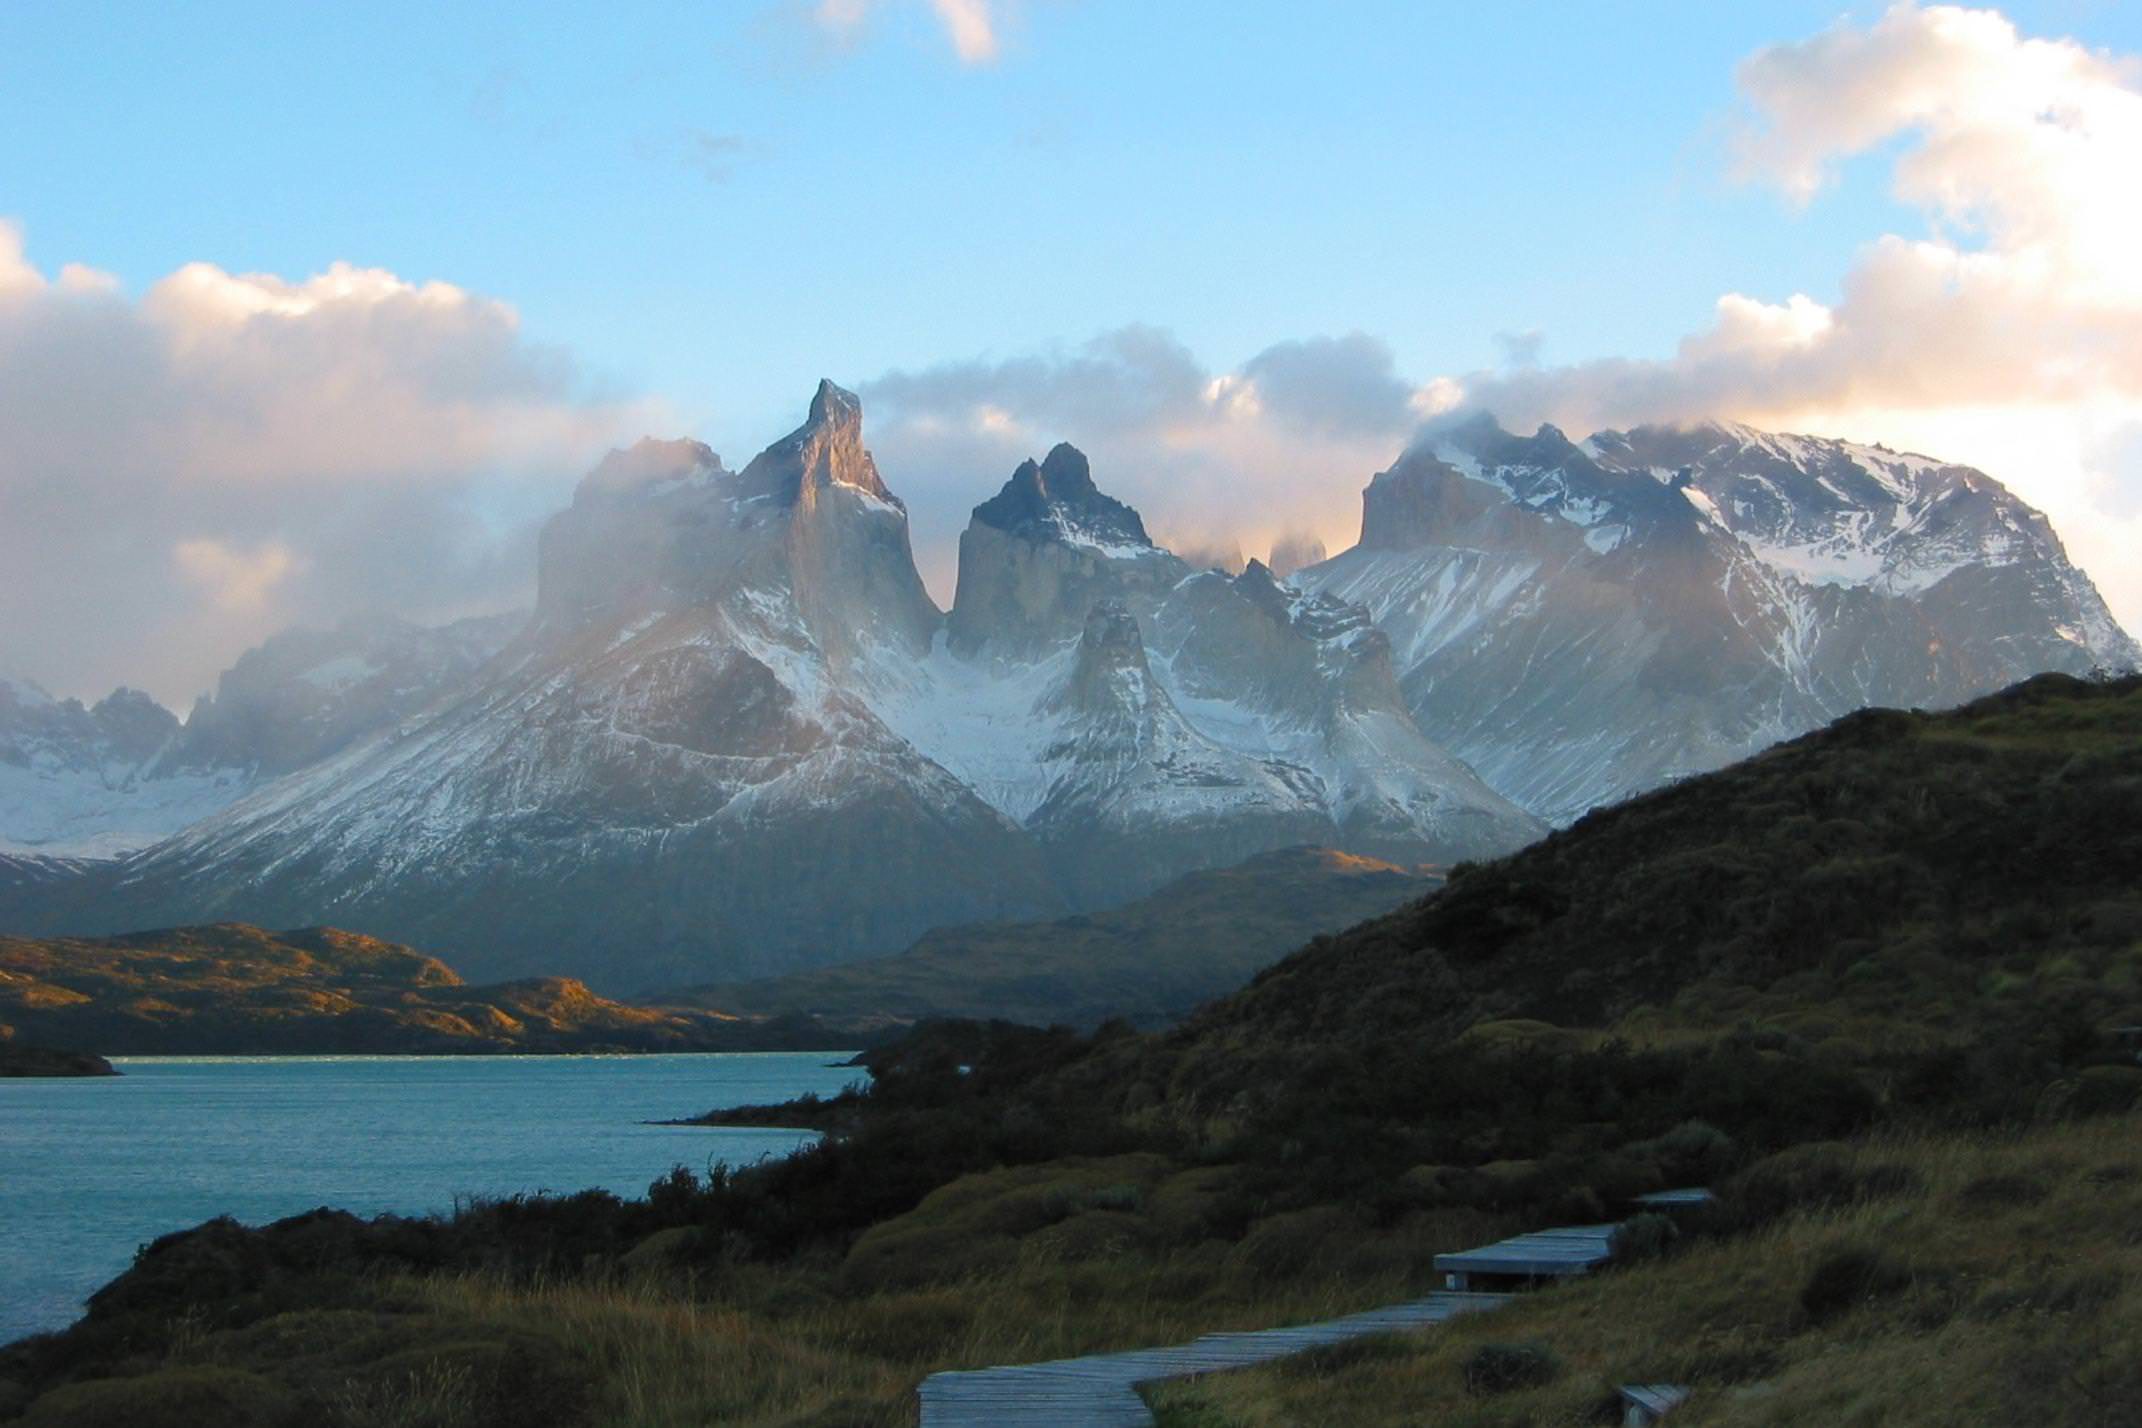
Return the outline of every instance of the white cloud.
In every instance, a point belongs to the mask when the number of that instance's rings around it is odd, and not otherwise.
[[[1151,327],[1126,327],[1073,347],[997,361],[956,362],[888,374],[864,385],[872,444],[883,468],[914,512],[918,557],[940,599],[951,595],[956,536],[972,506],[994,492],[1019,461],[1065,439],[1087,452],[1100,487],[1139,508],[1157,538],[1186,551],[1240,550],[1261,557],[1281,540],[1340,548],[1353,543],[1359,490],[1370,473],[1388,463],[1432,402],[1397,377],[1389,348],[1364,334],[1281,342],[1228,371],[1212,372],[1170,334]]]
[[[1608,360],[1534,371],[1479,373],[1455,380],[1467,398],[1521,424],[1547,418],[1574,429],[1719,415],[1774,426],[1879,439],[1982,466],[2050,514],[2130,626],[2142,625],[2141,468],[2115,434],[2142,422],[2142,141],[2142,92],[2136,63],[2067,41],[2026,38],[1998,11],[1897,4],[1869,27],[1843,22],[1812,39],[1761,50],[1738,71],[1746,107],[1735,146],[1742,176],[1775,186],[1794,203],[1816,202],[1841,162],[1893,147],[1892,190],[1924,215],[1924,233],[1882,235],[1861,251],[1834,306],[1797,293],[1776,301],[1734,292],[1719,299],[1713,321],[1665,360]]]
[[[928,0],[928,6],[962,64],[985,65],[995,60],[1000,53],[999,7],[995,0]],[[809,13],[820,30],[839,44],[850,45],[860,40],[873,11],[883,8],[885,0],[816,0]]]
[[[72,264],[50,281],[25,257],[20,229],[0,224],[0,657],[63,691],[95,696],[124,681],[182,705],[246,646],[290,621],[326,622],[365,608],[442,617],[525,599],[530,569],[529,530],[605,443],[660,420],[639,406],[589,397],[567,358],[528,343],[511,308],[444,283],[411,283],[387,272],[340,264],[300,282],[190,263],[130,299],[109,276]]]
[[[968,64],[985,63],[997,58],[998,41],[988,0],[931,0],[932,7],[946,31],[960,60]]]
[[[218,609],[235,614],[252,614],[266,607],[271,593],[297,564],[291,551],[279,542],[264,542],[250,551],[241,551],[213,537],[179,541],[173,548],[173,557],[181,574],[208,593]]]

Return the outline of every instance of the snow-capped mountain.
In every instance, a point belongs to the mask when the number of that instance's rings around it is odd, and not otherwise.
[[[1300,586],[1364,604],[1391,640],[1407,701],[1423,729],[1519,804],[1557,821],[1681,775],[1711,768],[1864,705],[1935,706],[1958,702],[2036,672],[2131,664],[2138,653],[2041,516],[1981,471],[1879,448],[1719,424],[1600,432],[1579,445],[1550,426],[1522,438],[1478,417],[1428,435],[1366,489],[1361,544],[1294,577]]]
[[[97,880],[41,923],[140,926],[229,918],[279,925],[331,922],[445,951],[486,976],[562,968],[616,989],[775,972],[893,949],[944,923],[1043,915],[1119,902],[1193,869],[1309,841],[1434,862],[1508,849],[1541,828],[1426,741],[1404,709],[1384,642],[1361,611],[1279,586],[1266,571],[1201,575],[1150,542],[1135,512],[1097,491],[1080,455],[1062,446],[978,508],[962,547],[959,600],[948,617],[928,600],[910,552],[906,513],[863,448],[856,398],[824,383],[803,426],[736,473],[697,442],[647,442],[606,458],[541,534],[536,614],[498,655],[434,707],[274,782]]]
[[[1422,736],[1402,702],[1384,641],[1360,609],[1285,588],[1259,563],[1237,576],[1198,570],[1150,540],[1136,512],[1095,487],[1085,456],[1061,444],[1042,463],[1025,462],[996,496],[976,508],[961,541],[957,593],[944,638],[927,661],[880,680],[872,696],[891,725],[1040,840],[1076,902],[1121,901],[1123,891],[1275,847],[1314,841],[1408,862],[1469,857],[1528,842],[1540,828]]]
[[[145,694],[124,687],[92,706],[55,698],[27,680],[0,678],[0,853],[63,859],[107,859],[147,847],[214,813],[268,779],[310,764],[374,730],[417,712],[491,656],[524,617],[516,615],[466,620],[433,630],[386,618],[346,620],[333,630],[287,630],[247,653],[222,675],[215,696],[200,700],[184,723]]]
[[[201,769],[166,777],[153,776],[155,763],[181,733],[178,719],[144,693],[123,687],[91,707],[72,699],[56,699],[27,679],[0,677],[0,853],[63,859],[111,856],[150,844],[231,801],[243,788],[233,770]]]

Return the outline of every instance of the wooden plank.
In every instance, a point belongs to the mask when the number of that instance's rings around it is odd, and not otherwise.
[[[1078,1425],[1082,1428],[1151,1428],[1152,1418],[1137,1390],[1140,1385],[1191,1375],[1247,1367],[1367,1335],[1432,1326],[1460,1313],[1489,1309],[1506,1301],[1506,1295],[1445,1293],[1326,1321],[1267,1330],[1211,1334],[1185,1345],[1102,1354],[1034,1364],[942,1372],[925,1379],[919,1389],[922,1428],[984,1428],[988,1425],[1015,1425],[1020,1428]]]

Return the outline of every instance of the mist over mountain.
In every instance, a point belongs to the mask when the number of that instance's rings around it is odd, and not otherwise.
[[[2038,672],[2130,666],[2139,652],[2042,516],[1983,473],[1960,465],[1842,441],[1770,434],[1728,423],[1601,432],[1577,444],[1549,425],[1524,438],[1480,416],[1429,434],[1366,488],[1360,544],[1295,576],[1299,586],[1363,605],[1390,639],[1408,705],[1424,729],[1519,805],[1557,822],[1688,773],[1708,770],[1861,706],[1949,706]]]
[[[858,399],[826,382],[799,427],[736,472],[700,442],[646,440],[603,459],[541,533],[534,614],[425,630],[377,622],[278,637],[242,660],[185,723],[124,692],[89,710],[8,685],[8,846],[19,854],[0,885],[0,919],[20,931],[90,933],[221,920],[338,925],[435,949],[484,978],[568,971],[611,991],[776,975],[897,950],[935,926],[1051,917],[1123,903],[1184,874],[1307,843],[1410,865],[1494,855],[1592,807],[1729,760],[1864,704],[1949,705],[2033,672],[2128,664],[2137,652],[2040,515],[1979,471],[1875,448],[1719,426],[1519,437],[1481,416],[1433,430],[1366,488],[1360,545],[1282,578],[1261,561],[1213,569],[1161,546],[1068,443],[1018,467],[961,534],[956,599],[939,612],[916,573],[906,510],[865,447]],[[102,865],[50,861],[79,853],[128,856]]]
[[[259,784],[308,765],[426,706],[480,665],[526,617],[512,614],[466,620],[432,630],[386,617],[350,617],[331,630],[286,630],[243,656],[183,722],[140,691],[122,688],[92,706],[54,698],[29,681],[0,678],[0,853],[44,859],[109,858],[147,847],[226,806]]]
[[[259,788],[159,845],[55,894],[46,883],[14,894],[8,920],[22,926],[102,930],[231,918],[284,925],[327,921],[440,949],[482,977],[566,969],[613,988],[770,974],[893,950],[941,924],[1050,915],[1124,901],[1181,874],[1279,848],[1317,842],[1412,863],[1483,855],[1529,842],[1542,826],[1424,738],[1403,705],[1385,641],[1360,610],[1281,585],[1259,564],[1236,576],[1202,573],[1151,542],[1135,512],[1104,494],[1070,446],[1024,466],[976,514],[962,542],[960,595],[949,615],[935,609],[915,572],[905,511],[863,446],[857,399],[825,382],[802,425],[735,473],[699,443],[647,441],[604,460],[542,532],[536,611],[522,631],[429,706]]]

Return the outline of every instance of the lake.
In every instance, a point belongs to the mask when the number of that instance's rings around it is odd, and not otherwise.
[[[121,1078],[0,1079],[0,1343],[72,1322],[87,1294],[127,1268],[138,1245],[223,1213],[255,1225],[325,1205],[364,1214],[450,1211],[457,1197],[598,1188],[634,1197],[674,1165],[746,1164],[788,1153],[813,1139],[810,1131],[652,1126],[643,1121],[837,1091],[868,1073],[835,1065],[851,1052],[587,1057],[113,1058]]]

